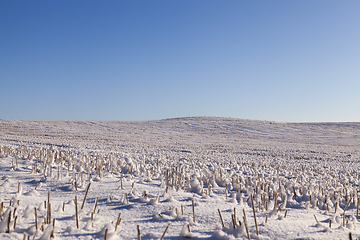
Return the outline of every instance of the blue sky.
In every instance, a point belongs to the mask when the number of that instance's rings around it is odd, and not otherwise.
[[[360,1],[204,1],[80,1],[76,0],[52,1],[0,1],[0,119],[129,120],[148,120],[192,116],[212,116],[292,122],[313,121],[360,121]]]

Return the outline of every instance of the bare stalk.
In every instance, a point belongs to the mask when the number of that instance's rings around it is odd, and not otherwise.
[[[137,225],[137,226],[138,240],[141,240],[140,229],[139,225]]]
[[[223,229],[225,226],[221,213],[220,209],[218,209],[218,212],[222,223]]]
[[[88,192],[90,188],[91,183],[90,181],[86,190],[85,196],[82,204],[81,209],[82,210],[84,206],[88,193]]]
[[[194,200],[193,198],[192,203],[193,217],[193,221],[195,224],[195,207]]]
[[[246,230],[247,236],[248,236],[248,240],[250,240],[250,235],[247,222],[245,211],[245,209],[243,209],[243,217]]]
[[[170,225],[170,223],[169,223],[164,232],[160,240],[163,240],[168,229]]]
[[[77,200],[77,196],[75,196],[75,208],[76,220],[76,224],[78,230],[79,228],[79,224],[78,211]]]
[[[255,208],[254,202],[253,195],[251,195],[251,199],[252,203],[253,213],[255,222],[256,230],[256,234],[259,235],[259,232],[257,222]]]

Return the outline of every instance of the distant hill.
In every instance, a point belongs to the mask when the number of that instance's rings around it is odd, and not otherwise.
[[[360,123],[290,123],[214,117],[185,117],[150,121],[62,121],[20,120],[0,120],[0,145],[21,145],[49,145],[85,149],[100,149],[118,151],[125,149],[180,149],[193,152],[205,149],[211,149],[215,151],[236,151],[260,153],[262,149],[272,149],[269,154],[279,148],[283,151],[290,151],[294,152],[298,149],[305,149],[310,143],[312,147],[306,151],[312,152],[327,151],[328,147],[336,147],[336,151],[349,153],[358,151],[360,140]]]

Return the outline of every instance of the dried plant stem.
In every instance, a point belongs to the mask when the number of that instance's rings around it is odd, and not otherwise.
[[[336,202],[335,207],[335,214],[337,212],[338,204],[338,202]]]
[[[225,226],[221,213],[220,209],[218,209],[218,212],[222,223],[223,229]]]
[[[195,224],[195,207],[194,200],[193,198],[192,203],[193,217],[193,221]]]
[[[236,224],[236,218],[237,220],[236,213],[236,207],[234,207],[234,214],[235,226]]]
[[[105,231],[105,235],[104,239],[107,240],[108,230],[107,228]]]
[[[4,208],[4,204],[2,201],[0,204],[0,221],[2,221],[3,210]]]
[[[248,239],[249,240],[250,240],[250,235],[247,222],[245,211],[245,209],[243,209],[243,217],[246,231]]]
[[[13,214],[13,218],[15,218],[17,208],[15,206]]]
[[[127,205],[129,203],[128,194],[126,192],[125,194]]]
[[[15,172],[15,168],[13,158],[12,159],[12,167]]]
[[[96,209],[99,198],[100,197],[97,197],[95,203],[93,211],[94,215],[96,210]]]
[[[15,230],[17,218],[19,216],[15,216],[13,226],[14,231]]]
[[[10,227],[11,215],[12,211],[9,211],[8,219],[7,222],[7,226],[6,233],[10,233]]]
[[[349,206],[351,202],[351,199],[350,199],[347,204],[344,210],[344,213],[346,211]]]
[[[52,230],[51,233],[50,238],[54,238],[54,234],[55,224],[55,217],[53,220]]]
[[[356,219],[358,219],[359,211],[359,206],[360,198],[358,198],[357,201],[357,206]]]
[[[50,224],[51,222],[51,203],[48,203],[48,211],[47,224]]]
[[[48,190],[48,194],[47,209],[47,219],[46,223],[49,224],[51,223],[51,212],[50,197],[50,190]],[[44,203],[45,205],[47,204],[45,203]]]
[[[121,212],[120,212],[115,226],[115,230],[116,232],[117,228],[121,221]]]
[[[123,174],[121,174],[121,189],[123,189]]]
[[[255,208],[253,196],[252,194],[251,197],[252,205],[254,218],[256,229],[256,234],[259,235],[258,225],[257,222]]]
[[[318,219],[317,218],[315,214],[314,217],[317,223],[319,223]]]
[[[138,240],[141,240],[140,229],[139,225],[137,225],[137,226]]]
[[[164,232],[160,240],[163,240],[168,229],[170,225],[170,223],[169,223]]]
[[[231,214],[232,221],[233,227],[235,230],[236,228],[236,223],[235,219],[234,214]]]
[[[82,210],[84,206],[88,193],[88,192],[90,188],[91,183],[90,181],[87,187],[84,199],[82,204],[81,209]]]
[[[33,239],[31,240],[35,240],[36,234],[37,236],[38,229],[36,229],[35,234],[34,232]]]
[[[75,213],[76,217],[75,215],[76,219],[76,224],[78,230],[79,228],[79,224],[78,211],[77,200],[77,196],[75,196]]]
[[[35,223],[36,231],[38,228],[38,223],[37,214],[37,210],[38,209],[34,208],[35,214]]]

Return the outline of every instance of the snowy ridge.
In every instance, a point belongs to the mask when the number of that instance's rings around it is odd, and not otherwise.
[[[358,149],[360,141],[360,123],[283,123],[226,118],[206,117],[189,117],[151,121],[139,121],[135,122],[127,121],[53,121],[5,120],[0,120],[0,144],[31,145],[51,145],[81,149],[95,150],[134,151],[145,146],[158,149],[178,150],[188,150],[194,152],[200,152],[210,149],[220,151],[243,152],[258,155],[269,154],[273,156],[279,155],[290,154],[302,158],[304,154],[313,156],[320,152],[320,158],[330,158],[349,155],[358,156]],[[332,146],[336,147],[334,152]]]
[[[359,138],[360,130],[360,123],[283,123],[264,121],[247,120],[228,118],[204,117],[190,117],[186,118],[179,118],[154,121],[48,121],[14,120],[0,120],[0,136],[2,141],[7,141],[17,140],[16,136],[28,137],[29,139],[36,139],[36,137],[41,137],[45,144],[45,139],[49,139],[49,141],[62,136],[70,141],[74,138],[91,141],[98,138],[105,137],[109,140],[130,137],[140,134],[144,137],[151,137],[148,135],[155,135],[165,137],[170,133],[174,133],[180,137],[189,137],[189,135],[237,135],[241,138],[244,136],[251,138],[262,137],[267,137],[272,138],[304,141],[304,139],[311,138],[319,143],[330,142],[336,142],[342,138],[347,138],[347,141],[354,139],[351,143],[355,145]],[[12,134],[13,138],[9,138]]]

